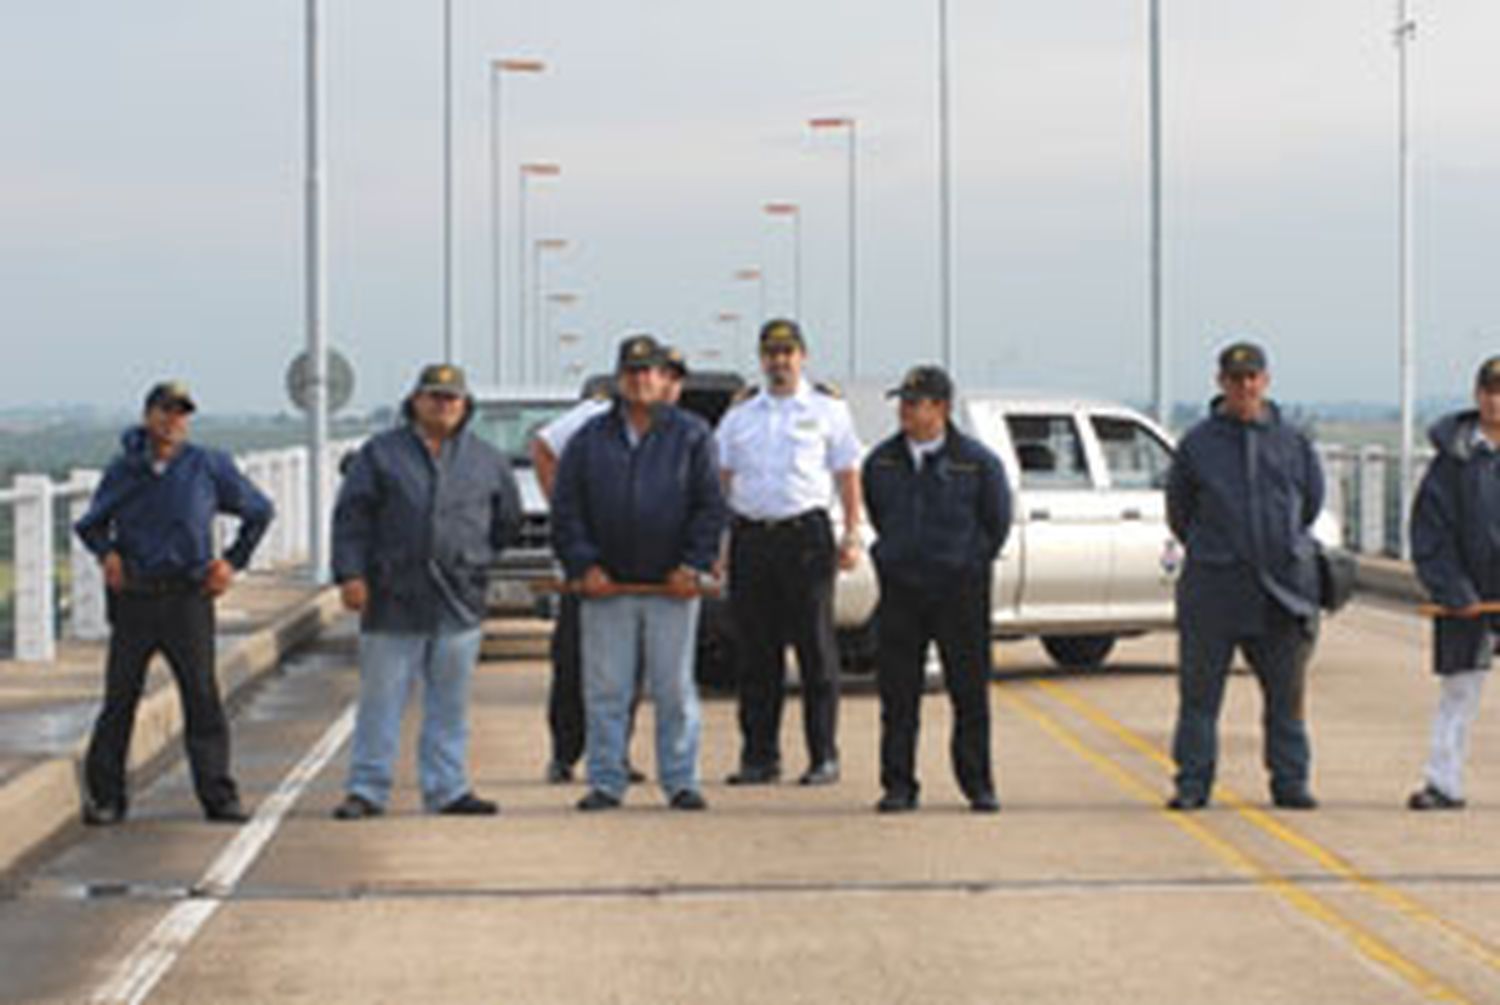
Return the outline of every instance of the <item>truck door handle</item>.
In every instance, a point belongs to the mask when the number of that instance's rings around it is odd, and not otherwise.
[[[1142,511],[1136,508],[1127,508],[1120,513],[1123,520],[1138,520],[1142,519]]]
[[[1051,516],[1050,510],[1043,508],[1031,510],[1029,514],[1030,519],[1037,520],[1049,520]]]

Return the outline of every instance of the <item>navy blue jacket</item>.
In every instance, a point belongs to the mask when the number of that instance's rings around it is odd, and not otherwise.
[[[466,424],[444,443],[438,457],[433,455],[410,422],[372,437],[360,449],[342,484],[334,514],[332,569],[337,582],[363,577],[369,587],[369,601],[360,621],[364,631],[424,634],[479,625],[486,608],[487,571],[513,537],[521,519],[519,495],[507,457],[469,429]]]
[[[1411,523],[1411,548],[1417,575],[1435,603],[1458,609],[1483,600],[1500,600],[1500,450],[1477,441],[1478,414],[1472,410],[1447,415],[1430,429],[1429,437],[1438,454],[1422,479],[1414,502]],[[1491,661],[1493,620],[1441,618],[1434,623],[1434,670],[1442,674],[1488,668]]]
[[[1319,598],[1316,545],[1310,530],[1324,503],[1324,478],[1312,444],[1301,430],[1283,420],[1275,404],[1268,404],[1265,415],[1256,422],[1243,422],[1224,412],[1217,397],[1210,407],[1210,416],[1193,427],[1180,443],[1169,474],[1166,502],[1169,527],[1186,548],[1185,566],[1177,587],[1178,620],[1204,630],[1243,636],[1262,632],[1268,599],[1311,627],[1316,624]]]
[[[978,575],[987,576],[1011,528],[1011,496],[1001,463],[992,451],[950,425],[944,445],[928,458],[920,471],[916,469],[904,433],[897,433],[879,444],[866,458],[862,471],[863,495],[868,516],[878,536],[871,553],[881,576],[916,586],[934,587]]]
[[[669,405],[656,409],[647,431],[635,448],[627,440],[623,402],[588,422],[568,443],[559,462],[551,513],[553,546],[569,578],[577,579],[593,565],[600,565],[616,582],[658,583],[680,565],[707,572],[715,561],[726,516],[710,429],[701,418]]]
[[[88,549],[100,558],[113,551],[121,556],[127,576],[203,578],[213,558],[212,527],[216,514],[225,513],[240,517],[239,534],[223,556],[234,568],[243,570],[273,517],[273,504],[239,471],[227,453],[189,443],[184,443],[159,476],[153,469],[148,435],[144,427],[132,427],[121,436],[122,452],[107,468],[87,510],[73,528]]]

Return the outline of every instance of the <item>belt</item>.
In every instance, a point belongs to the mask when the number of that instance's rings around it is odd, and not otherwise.
[[[196,592],[202,587],[201,581],[186,574],[170,574],[142,576],[128,574],[123,592],[130,594],[156,596]]]
[[[733,519],[732,525],[735,530],[778,531],[800,529],[819,521],[827,521],[828,515],[824,508],[814,508],[789,517],[777,519],[753,519],[736,515]]]

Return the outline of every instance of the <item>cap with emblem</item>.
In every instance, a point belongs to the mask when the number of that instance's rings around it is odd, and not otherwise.
[[[887,397],[898,397],[905,401],[931,400],[936,401],[951,401],[954,393],[954,386],[950,377],[941,367],[933,365],[920,365],[909,370],[899,386],[890,389],[887,393]]]
[[[666,358],[662,345],[650,334],[635,334],[624,339],[619,346],[617,370],[622,372],[628,370],[647,369],[664,365]]]
[[[422,393],[448,394],[458,396],[465,396],[469,393],[464,372],[459,366],[444,363],[429,365],[423,368],[419,376],[416,391]]]
[[[689,368],[685,354],[678,347],[663,347],[663,355],[666,368],[672,371],[679,379],[686,378],[689,372]]]
[[[190,413],[196,410],[196,405],[186,384],[178,380],[161,381],[152,386],[145,399],[145,409],[159,408],[178,408]]]
[[[1500,356],[1492,356],[1484,361],[1480,366],[1476,374],[1476,387],[1489,391],[1500,390]]]
[[[806,344],[800,328],[796,322],[788,319],[773,319],[764,324],[759,335],[759,345],[762,352],[782,348],[791,348],[806,349]]]
[[[1263,349],[1254,343],[1246,341],[1240,341],[1231,344],[1221,351],[1219,358],[1219,371],[1223,375],[1257,374],[1267,370],[1267,358]]]

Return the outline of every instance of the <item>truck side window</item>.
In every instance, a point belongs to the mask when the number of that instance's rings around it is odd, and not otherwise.
[[[1156,489],[1164,487],[1172,458],[1171,452],[1161,440],[1140,423],[1128,419],[1111,417],[1093,417],[1092,422],[1114,487],[1124,489]]]
[[[1073,418],[1065,415],[1013,415],[1006,418],[1021,470],[1022,488],[1051,489],[1091,488],[1091,481],[1081,440]]]

